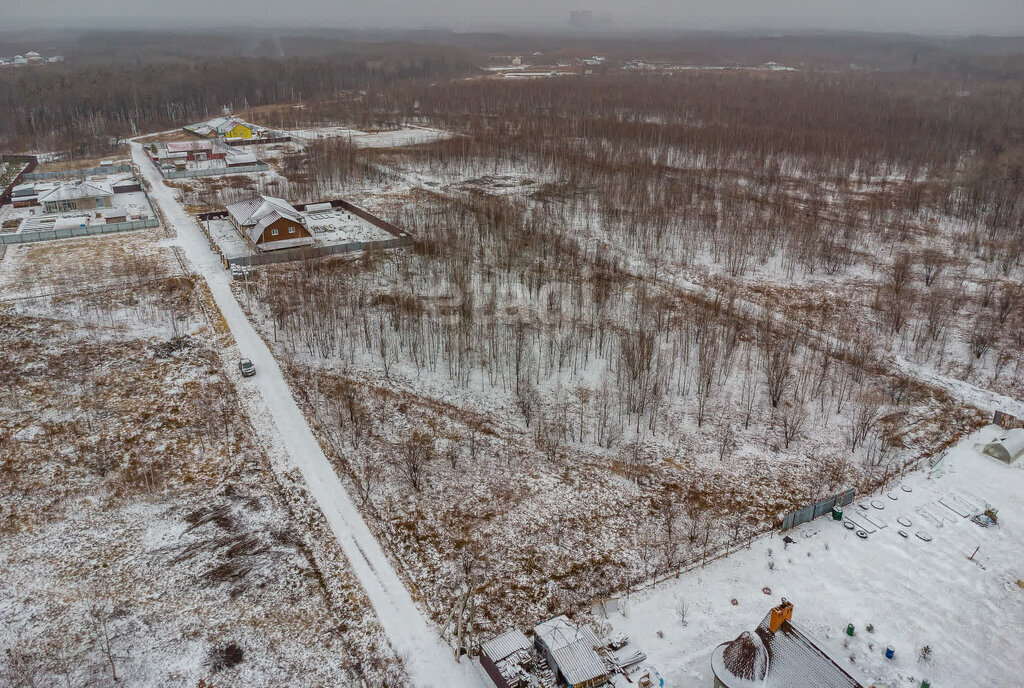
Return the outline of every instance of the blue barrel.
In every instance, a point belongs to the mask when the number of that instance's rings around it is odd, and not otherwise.
[[[888,645],[885,651],[885,657],[888,659],[893,659],[895,651],[893,647]]]

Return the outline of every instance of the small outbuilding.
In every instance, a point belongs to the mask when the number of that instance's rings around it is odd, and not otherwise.
[[[521,688],[529,684],[530,677],[526,670],[533,663],[532,643],[520,630],[512,630],[482,643],[480,649],[480,663],[497,688]]]
[[[1011,465],[1024,455],[1024,428],[1015,428],[1006,431],[983,447],[982,453]]]
[[[167,157],[174,157],[184,154],[185,159],[193,161],[204,161],[212,159],[225,159],[226,152],[215,149],[214,142],[207,140],[193,140],[195,141],[173,142],[167,142],[166,147]]]
[[[106,224],[114,224],[126,222],[128,218],[128,214],[125,209],[115,207],[113,208],[105,209],[98,212],[99,217],[103,219]]]
[[[13,187],[11,197],[11,202],[14,207],[24,207],[36,205],[38,201],[38,194],[35,189],[35,186],[31,183],[17,185]]]
[[[605,684],[609,677],[603,661],[595,649],[604,646],[589,627],[575,625],[563,614],[540,624],[535,629],[535,645],[545,658],[553,671],[571,688],[590,688]]]

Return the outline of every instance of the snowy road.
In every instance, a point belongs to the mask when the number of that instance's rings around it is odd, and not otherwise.
[[[448,646],[441,641],[434,625],[427,620],[413,600],[349,497],[289,390],[276,359],[245,315],[231,290],[231,279],[194,221],[184,210],[146,157],[138,143],[132,143],[132,159],[152,186],[151,199],[177,231],[177,241],[194,270],[203,276],[241,351],[255,363],[258,374],[245,382],[239,393],[258,389],[276,426],[279,442],[304,476],[311,494],[315,498],[350,562],[352,569],[365,590],[392,645],[405,660],[413,682],[420,687],[477,687],[485,685],[482,674],[472,662],[456,663]]]

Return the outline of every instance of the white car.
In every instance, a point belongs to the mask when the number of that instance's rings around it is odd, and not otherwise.
[[[243,377],[255,376],[256,371],[255,367],[251,360],[247,358],[242,358],[238,364],[240,372]]]

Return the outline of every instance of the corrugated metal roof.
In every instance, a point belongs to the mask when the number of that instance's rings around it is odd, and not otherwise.
[[[552,651],[552,656],[557,666],[559,671],[570,685],[573,685],[608,675],[603,662],[587,640],[582,639]]]
[[[535,633],[550,651],[570,644],[582,639],[593,648],[601,646],[600,642],[592,630],[585,626],[581,627],[574,624],[565,616],[561,615],[539,624],[535,629]]]
[[[256,164],[258,160],[255,154],[249,153],[240,153],[229,156],[227,159],[227,165],[249,165]]]
[[[43,203],[87,198],[111,196],[113,193],[109,185],[104,182],[88,181],[78,181],[72,183],[64,184],[42,195],[39,200]]]
[[[213,149],[213,142],[206,140],[191,140],[193,141],[173,142],[166,143],[166,150],[170,153],[193,151],[204,151]]]
[[[497,662],[523,649],[529,649],[532,645],[530,641],[519,629],[514,629],[482,643],[480,648],[492,661]]]
[[[244,228],[246,234],[251,241],[258,242],[264,231],[270,224],[279,219],[287,219],[299,225],[304,226],[299,212],[285,200],[278,198],[266,196],[255,196],[225,207],[229,214],[239,226]],[[303,243],[312,243],[311,239]],[[300,241],[297,239],[288,241]]]

